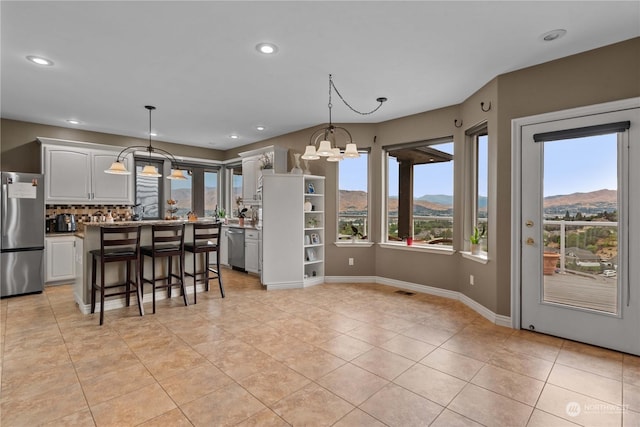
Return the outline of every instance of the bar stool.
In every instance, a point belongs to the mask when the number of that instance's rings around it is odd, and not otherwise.
[[[216,268],[211,268],[209,264],[209,254],[212,252],[218,252],[221,229],[221,223],[193,223],[193,239],[192,243],[185,243],[185,250],[189,252],[193,253],[193,273],[184,272],[186,275],[194,278],[194,305],[196,302],[196,286],[199,281],[205,284],[205,290],[209,292],[209,280],[217,278],[222,298],[225,297],[223,285],[221,279],[220,273],[219,252],[216,256]],[[204,254],[204,261],[202,271],[198,272],[196,268],[198,254]],[[209,272],[215,273],[216,277],[209,277]],[[201,277],[200,281],[197,277]]]
[[[152,246],[143,246],[140,248],[141,256],[141,267],[140,271],[141,289],[144,290],[144,284],[148,283],[152,284],[153,290],[153,313],[156,313],[156,288],[167,288],[168,298],[171,298],[171,290],[173,286],[180,286],[185,305],[188,305],[184,282],[184,236],[185,224],[180,224],[152,225]],[[167,275],[162,277],[156,277],[156,258],[168,259]],[[144,279],[144,259],[145,255],[151,257],[152,271],[152,278],[148,279]],[[179,275],[173,274],[173,257],[178,257]],[[156,282],[166,281],[166,283],[159,285]],[[177,281],[172,281],[172,279],[177,279]]]
[[[140,315],[144,314],[141,289],[139,285],[140,261],[140,226],[131,226],[127,227],[101,227],[100,249],[90,251],[92,256],[91,297],[91,313],[95,313],[96,291],[100,291],[100,325],[103,325],[104,313],[104,298],[114,296],[125,295],[125,305],[130,306],[130,297],[132,292],[131,285],[135,287]],[[106,264],[114,262],[126,262],[126,278],[124,283],[105,285],[105,270]],[[136,262],[135,276],[132,281],[131,274],[131,262]],[[100,260],[100,285],[97,284],[97,264]],[[123,287],[123,290],[106,293],[106,290]]]

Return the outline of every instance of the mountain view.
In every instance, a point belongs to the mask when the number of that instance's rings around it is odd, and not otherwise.
[[[545,215],[564,215],[568,210],[571,215],[578,213],[591,214],[617,210],[617,191],[604,189],[585,193],[575,193],[567,195],[555,195],[544,198]],[[414,213],[421,215],[428,215],[445,216],[450,215],[452,211],[453,199],[452,195],[424,195],[418,198],[414,198]],[[367,193],[363,191],[340,190],[340,212],[364,212],[367,207]],[[389,202],[389,211],[397,211],[398,205],[398,197],[390,197]],[[486,208],[487,198],[482,196],[479,201],[480,208]]]

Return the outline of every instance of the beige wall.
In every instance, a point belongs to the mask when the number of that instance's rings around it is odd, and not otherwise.
[[[455,145],[455,219],[454,244],[456,249],[462,250],[466,236],[460,229],[464,212],[463,187],[465,177],[464,162],[464,130],[482,121],[487,121],[490,135],[489,208],[490,223],[489,246],[489,262],[485,265],[463,258],[458,254],[448,256],[436,254],[387,249],[374,246],[367,248],[339,248],[332,244],[336,230],[337,182],[336,166],[321,160],[311,162],[311,173],[326,176],[326,207],[327,213],[326,234],[326,274],[330,276],[376,276],[459,291],[501,316],[510,314],[511,180],[511,120],[520,117],[622,99],[640,96],[640,37],[628,41],[499,76],[489,82],[461,104],[376,124],[349,124],[344,126],[349,128],[359,146],[371,148],[371,227],[374,240],[380,241],[382,192],[382,146],[454,135]],[[39,152],[35,142],[36,135],[116,145],[132,144],[131,138],[11,121],[2,119],[2,169],[40,170]],[[166,148],[174,154],[220,160],[235,158],[239,152],[270,145],[289,147],[289,169],[293,164],[293,152],[303,152],[314,127],[225,152],[175,145]],[[480,111],[480,102],[491,103],[491,111]],[[464,123],[460,129],[453,126],[456,118]],[[346,264],[349,257],[355,258],[355,265],[351,267]],[[475,285],[469,286],[469,273],[474,275]]]

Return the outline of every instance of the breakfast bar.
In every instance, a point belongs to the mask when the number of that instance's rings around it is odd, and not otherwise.
[[[120,227],[141,226],[141,246],[150,245],[152,226],[158,224],[185,224],[185,234],[184,238],[185,244],[193,242],[193,224],[212,224],[216,222],[212,219],[202,219],[197,221],[177,220],[153,220],[106,222],[89,222],[84,224],[84,232],[76,234],[83,240],[80,248],[76,248],[82,255],[82,268],[76,272],[74,295],[79,308],[85,314],[90,313],[91,297],[91,279],[92,257],[90,251],[100,249],[100,227],[116,228]],[[123,265],[115,265],[105,270],[105,283],[111,283],[120,282],[125,274]],[[124,297],[120,298],[112,298],[105,301],[105,310],[123,307],[125,303]],[[191,272],[194,254],[185,251],[185,261],[186,271]],[[151,285],[144,288],[143,302],[151,301]],[[193,293],[192,279],[188,279],[186,286],[187,294]],[[150,259],[144,256],[145,270],[150,271]],[[166,291],[157,291],[157,299],[166,298]],[[204,285],[198,285],[196,289],[200,291]],[[165,268],[164,266],[156,265],[156,268]],[[179,295],[179,293],[174,293],[173,296]],[[198,269],[203,268],[199,264]],[[173,269],[177,271],[177,266]]]

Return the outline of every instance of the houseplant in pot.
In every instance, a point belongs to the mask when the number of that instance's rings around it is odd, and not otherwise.
[[[485,235],[485,229],[483,226],[482,231],[475,225],[473,232],[469,238],[471,245],[471,253],[474,255],[479,255],[481,251],[480,243],[482,239]]]

